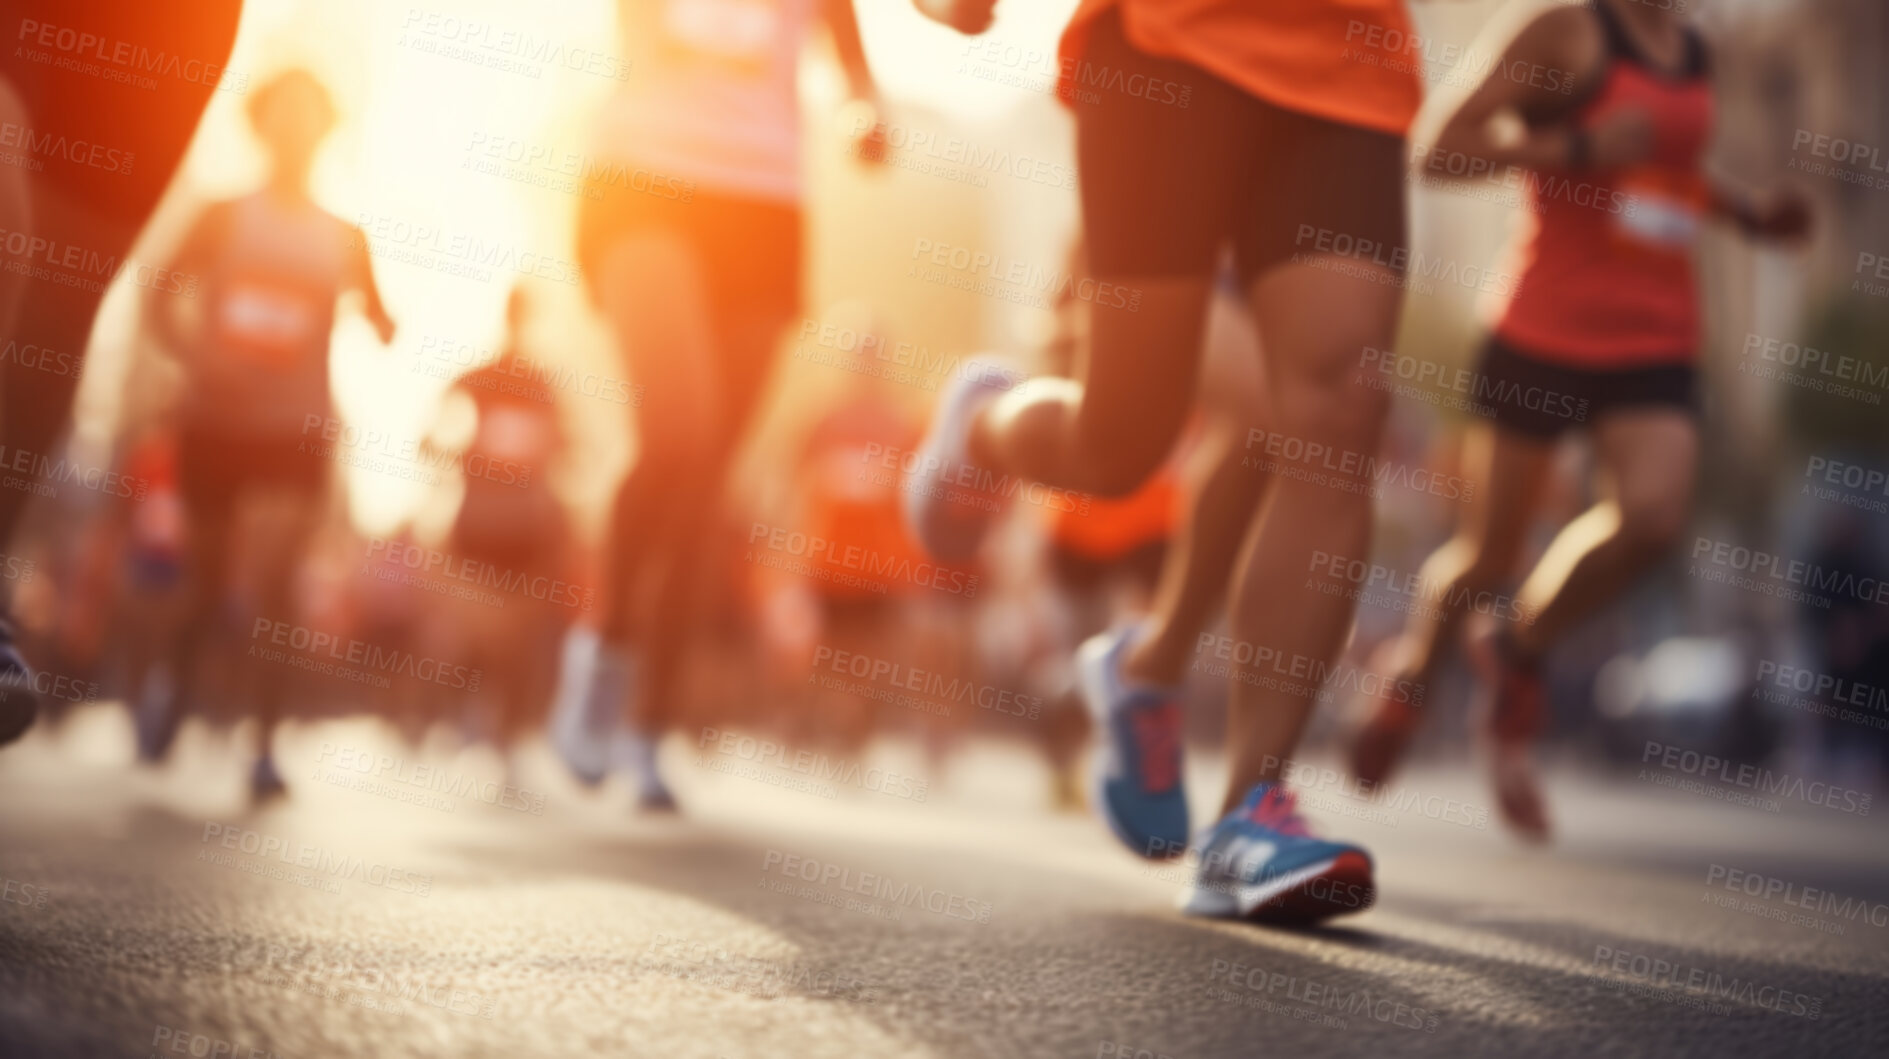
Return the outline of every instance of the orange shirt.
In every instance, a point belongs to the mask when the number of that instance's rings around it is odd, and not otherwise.
[[[1387,48],[1384,41],[1408,41],[1412,28],[1402,0],[1083,0],[1060,41],[1060,96],[1067,101],[1085,86],[1106,86],[1107,72],[1087,68],[1082,61],[1089,26],[1098,15],[1119,4],[1128,41],[1148,54],[1187,61],[1256,96],[1280,107],[1340,123],[1402,136],[1421,102],[1420,73],[1401,51]]]
[[[1118,560],[1144,545],[1167,541],[1177,529],[1182,501],[1180,477],[1176,463],[1169,461],[1135,492],[1120,498],[1082,497],[1076,509],[1051,511],[1051,537],[1060,549],[1100,561]]]

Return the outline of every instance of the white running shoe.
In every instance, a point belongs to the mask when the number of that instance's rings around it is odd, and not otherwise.
[[[637,667],[633,656],[603,644],[596,630],[580,627],[571,629],[565,641],[549,728],[550,742],[573,773],[585,785],[596,786],[606,778],[612,763],[612,746],[621,725],[620,717],[636,686]]]

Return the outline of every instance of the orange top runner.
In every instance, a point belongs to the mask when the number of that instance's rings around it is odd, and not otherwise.
[[[1409,40],[1412,28],[1402,0],[1083,0],[1060,39],[1059,98],[1072,101],[1080,90],[1108,88],[1110,72],[1083,63],[1088,29],[1098,15],[1119,4],[1128,42],[1151,55],[1187,61],[1260,98],[1284,108],[1339,123],[1403,135],[1422,100],[1419,72],[1401,49],[1389,47],[1386,42]]]

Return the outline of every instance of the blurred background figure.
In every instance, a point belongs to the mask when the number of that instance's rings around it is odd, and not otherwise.
[[[657,770],[656,746],[674,714],[705,594],[705,542],[719,518],[726,475],[769,377],[781,328],[800,306],[803,231],[798,91],[799,57],[817,22],[829,29],[851,97],[870,112],[875,93],[849,0],[624,0],[618,7],[619,39],[633,75],[605,107],[597,126],[595,154],[618,164],[631,180],[593,182],[577,218],[577,251],[592,295],[646,397],[636,416],[636,462],[617,493],[604,537],[604,606],[600,631],[581,628],[565,648],[553,728],[554,742],[580,780],[599,783],[615,758],[632,776],[640,806],[671,810],[675,801]]]
[[[573,620],[591,605],[590,590],[580,586],[579,560],[568,514],[553,487],[554,475],[563,465],[568,445],[554,388],[547,382],[546,361],[528,354],[523,338],[536,316],[527,287],[515,286],[508,298],[503,349],[496,360],[458,379],[447,397],[469,400],[477,416],[471,440],[459,457],[464,491],[447,542],[454,562],[469,563],[475,584],[498,586],[477,604],[462,601],[450,607],[462,641],[443,650],[445,657],[478,660],[482,686],[473,693],[471,730],[487,736],[508,758],[522,733],[541,727],[553,687],[558,648]]]
[[[365,233],[315,204],[308,189],[312,162],[335,117],[327,92],[308,71],[293,68],[260,85],[247,101],[250,121],[269,158],[269,182],[251,195],[211,204],[190,229],[171,267],[205,278],[195,317],[185,315],[185,300],[153,294],[147,303],[150,326],[183,368],[176,457],[187,548],[187,603],[172,630],[163,666],[136,689],[140,756],[161,762],[185,713],[198,706],[209,659],[243,659],[242,647],[229,640],[232,572],[239,562],[252,563],[253,599],[234,613],[297,625],[299,614],[294,575],[329,504],[330,441],[335,414],[329,383],[328,349],[338,300],[352,294],[383,343],[392,340],[394,325],[375,286]],[[273,734],[290,681],[287,666],[258,661],[242,664],[260,731],[250,788],[259,801],[285,789],[270,752]]]
[[[1548,825],[1533,766],[1534,745],[1548,719],[1539,660],[1576,623],[1612,600],[1676,544],[1689,522],[1698,451],[1696,359],[1702,331],[1692,261],[1702,223],[1716,214],[1753,236],[1796,239],[1807,231],[1806,205],[1795,192],[1755,198],[1707,178],[1705,164],[1714,104],[1704,37],[1674,12],[1620,0],[1550,11],[1529,23],[1509,45],[1499,66],[1575,71],[1571,92],[1493,73],[1445,122],[1430,159],[1461,158],[1528,171],[1540,218],[1512,259],[1525,261],[1515,293],[1481,354],[1476,395],[1493,422],[1468,437],[1465,476],[1479,487],[1455,536],[1423,564],[1422,577],[1437,606],[1414,610],[1403,634],[1386,644],[1380,669],[1389,681],[1431,683],[1466,605],[1504,587],[1514,576],[1563,432],[1592,430],[1608,494],[1562,529],[1516,591],[1515,614],[1483,614],[1476,655],[1484,688],[1484,726],[1502,818],[1526,837],[1545,838]],[[1373,696],[1360,704],[1371,713],[1353,749],[1353,769],[1369,785],[1384,781],[1422,713],[1408,701]],[[1504,130],[1504,121],[1526,125],[1519,140]]]

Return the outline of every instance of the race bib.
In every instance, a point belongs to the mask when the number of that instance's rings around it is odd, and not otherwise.
[[[1615,183],[1615,188],[1626,196],[1628,206],[1612,216],[1612,229],[1617,242],[1636,249],[1675,254],[1689,254],[1697,241],[1705,212],[1707,196],[1703,181],[1694,175],[1678,175],[1656,169],[1630,169],[1622,173]]]
[[[745,72],[758,73],[766,69],[782,29],[782,18],[777,0],[664,0],[663,29],[673,47],[691,58],[737,68]]]
[[[287,371],[324,344],[326,336],[318,334],[324,317],[320,308],[310,303],[306,295],[294,289],[251,278],[232,279],[216,302],[212,323],[218,348],[251,363]]]
[[[495,461],[510,461],[529,466],[540,464],[553,446],[553,431],[546,419],[547,414],[505,405],[489,406],[482,414],[479,429],[481,443],[479,447]]]

